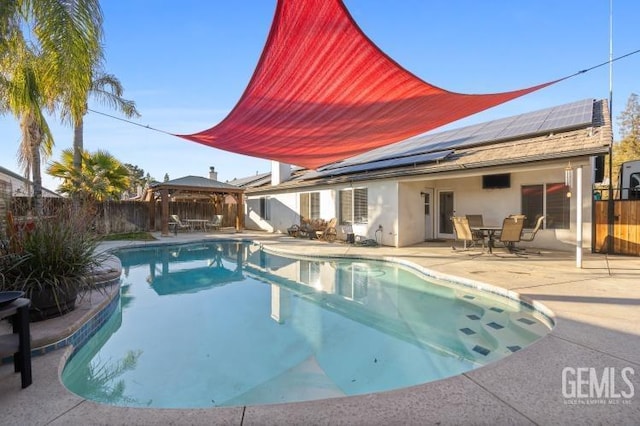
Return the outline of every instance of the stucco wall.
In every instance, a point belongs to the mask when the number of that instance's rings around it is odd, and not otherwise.
[[[455,215],[462,216],[469,214],[482,214],[485,224],[500,225],[504,217],[521,212],[521,198],[520,193],[522,185],[533,185],[547,183],[564,183],[564,165],[559,167],[532,169],[496,169],[486,173],[511,173],[511,187],[503,189],[482,189],[482,175],[407,182],[400,184],[399,189],[399,247],[423,242],[425,238],[424,207],[424,200],[419,192],[432,188],[436,200],[440,191],[452,191],[454,195],[454,207]],[[570,217],[571,229],[555,229],[541,230],[536,236],[535,243],[536,247],[569,250],[575,247],[576,195],[577,191],[575,187],[576,175],[575,168],[579,165],[583,165],[583,247],[589,248],[591,244],[591,171],[588,163],[574,164],[574,185],[570,206]],[[452,234],[438,233],[439,217],[435,213],[434,220],[435,238],[453,238]]]
[[[384,245],[402,247],[425,241],[425,224],[423,191],[433,191],[432,207],[434,238],[454,238],[453,234],[439,233],[438,196],[442,191],[452,191],[455,215],[482,214],[486,224],[500,225],[504,217],[521,212],[521,186],[564,182],[564,169],[568,163],[559,161],[555,163],[515,166],[508,168],[496,168],[473,172],[466,171],[444,177],[428,176],[407,179],[379,180],[312,190],[320,193],[321,217],[327,220],[338,215],[338,191],[347,188],[366,187],[368,191],[368,224],[354,224],[353,231],[356,236],[373,239]],[[248,196],[246,228],[286,233],[287,227],[299,222],[299,192],[270,194],[270,221],[259,218],[259,197]],[[574,186],[570,215],[571,229],[553,229],[541,230],[536,237],[534,245],[541,248],[570,250],[575,247],[576,191]],[[589,248],[591,244],[591,169],[589,162],[573,163],[574,170],[579,165],[583,166],[583,247]],[[492,174],[511,173],[510,189],[482,189],[482,174]],[[338,223],[338,237],[344,240],[347,229]]]

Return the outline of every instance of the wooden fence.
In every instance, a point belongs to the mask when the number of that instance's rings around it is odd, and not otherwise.
[[[159,231],[161,227],[161,201],[156,201],[153,210],[149,202],[135,201],[108,201],[103,203],[97,203],[91,207],[91,213],[96,231],[101,234],[122,233],[141,231]],[[217,214],[223,214],[223,227],[236,227],[236,220],[237,204],[226,204],[216,207],[213,203],[204,201],[189,201],[181,202],[169,202],[169,214],[176,214],[182,219],[200,219],[213,220],[213,216]],[[27,216],[29,212],[29,199],[25,197],[13,197],[11,209],[15,217]],[[65,198],[44,198],[44,205],[45,215],[58,211],[71,201]],[[241,222],[241,227],[245,226]]]
[[[593,228],[592,251],[598,253],[604,253],[630,255],[640,256],[640,200],[614,200],[614,216],[613,227],[611,235],[609,235],[608,214],[608,200],[593,201]]]

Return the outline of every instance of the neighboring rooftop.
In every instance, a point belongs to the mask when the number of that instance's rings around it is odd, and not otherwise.
[[[238,186],[199,176],[190,175],[163,182],[159,182],[149,185],[152,189],[159,186],[168,187],[183,187],[209,189],[222,189],[239,190]]]

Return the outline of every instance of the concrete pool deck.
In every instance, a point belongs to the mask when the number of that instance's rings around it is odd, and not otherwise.
[[[585,251],[582,270],[575,267],[575,253],[543,251],[542,255],[516,258],[495,250],[500,256],[473,256],[451,250],[450,244],[426,243],[404,248],[363,247],[298,239],[280,235],[246,232],[231,235],[195,233],[161,238],[148,244],[184,242],[195,239],[230,237],[259,241],[273,250],[295,254],[382,257],[406,261],[433,271],[493,285],[519,293],[524,298],[541,303],[554,312],[556,325],[552,332],[528,347],[496,362],[458,376],[408,388],[375,394],[289,404],[205,409],[153,409],[113,407],[91,402],[68,392],[60,382],[59,376],[70,348],[60,349],[32,359],[33,385],[20,389],[20,375],[14,373],[12,364],[0,365],[0,424],[40,425],[51,424],[234,424],[238,425],[319,424],[378,425],[407,424],[593,424],[638,425],[640,417],[640,257],[594,255]],[[103,302],[94,300],[82,303],[74,315],[31,325],[34,340],[66,333]],[[613,393],[608,397],[590,393],[589,386]],[[104,247],[116,247],[124,243],[110,242]],[[602,378],[604,374],[611,374],[608,384]],[[126,242],[138,245],[145,242]],[[598,380],[589,379],[592,373]]]

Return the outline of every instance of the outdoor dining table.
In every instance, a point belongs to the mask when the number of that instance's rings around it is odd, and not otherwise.
[[[492,252],[494,246],[496,232],[502,231],[502,227],[497,225],[493,226],[487,225],[482,225],[484,226],[471,227],[471,231],[479,231],[483,233],[483,235],[487,236],[487,244],[489,253],[493,253]]]
[[[206,225],[209,221],[206,219],[188,219],[184,220],[191,226],[191,229],[199,228],[203,230],[201,231],[206,231]]]

